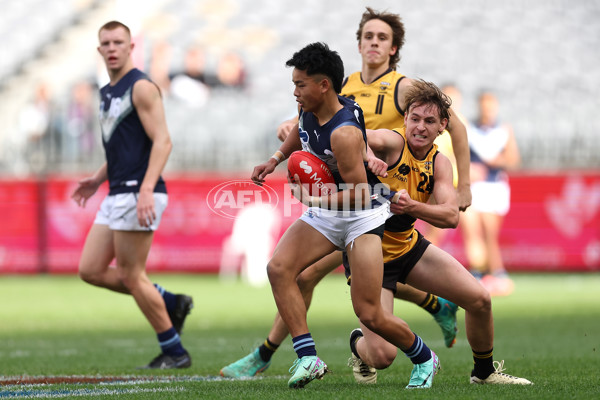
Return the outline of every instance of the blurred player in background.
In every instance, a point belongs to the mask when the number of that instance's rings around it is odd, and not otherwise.
[[[498,120],[499,103],[494,93],[483,91],[478,98],[479,112],[478,119],[469,127],[469,140],[471,151],[471,173],[473,200],[472,207],[464,214],[460,224],[469,266],[475,276],[481,279],[481,283],[494,296],[508,296],[514,289],[514,284],[507,274],[503,263],[499,241],[499,236],[504,217],[508,213],[510,206],[510,187],[506,171],[517,168],[520,163],[520,155],[512,127]]]
[[[191,364],[191,358],[183,347],[179,336],[185,319],[193,304],[189,296],[175,295],[152,283],[145,272],[146,262],[154,235],[168,202],[166,187],[161,175],[170,153],[172,145],[164,114],[160,90],[144,73],[134,67],[131,54],[134,47],[129,28],[118,21],[111,21],[100,27],[98,51],[104,60],[111,82],[101,89],[100,120],[107,161],[90,177],[81,180],[72,197],[77,204],[83,207],[104,181],[109,180],[109,193],[102,203],[86,239],[79,264],[79,276],[90,284],[133,296],[138,306],[157,334],[162,353],[149,363],[145,368],[188,368]],[[116,269],[108,266],[116,258]]]
[[[383,239],[384,273],[384,290],[385,306],[393,311],[393,292],[397,282],[407,283],[415,287],[434,292],[456,303],[465,309],[466,335],[472,350],[474,365],[470,379],[470,383],[487,384],[532,384],[528,380],[511,376],[503,373],[503,363],[493,362],[493,321],[490,295],[464,267],[450,255],[429,242],[413,225],[418,218],[440,228],[454,228],[458,225],[459,215],[452,175],[452,166],[448,158],[438,151],[434,141],[444,130],[448,121],[450,101],[434,84],[423,81],[414,81],[407,94],[405,129],[367,131],[369,145],[373,152],[390,166],[387,170],[387,177],[379,177],[381,181],[388,184],[396,195],[392,201],[391,210],[394,214],[387,222]],[[397,354],[397,348],[361,324],[361,329],[355,329],[351,338],[351,350],[354,358],[381,369],[390,366]],[[350,270],[345,268],[350,284],[354,285],[354,280],[350,281]],[[435,201],[430,204],[429,197],[434,197]]]
[[[400,128],[404,126],[404,97],[413,81],[395,70],[400,59],[400,50],[404,43],[405,32],[403,23],[398,15],[386,12],[378,12],[368,7],[363,14],[357,31],[358,49],[362,59],[362,70],[352,74],[344,81],[341,94],[357,102],[364,112],[366,127],[370,129],[387,128]],[[456,305],[432,294],[415,289],[407,285],[399,284],[394,297],[409,301],[420,306],[432,314],[442,330],[446,346],[451,347],[456,339]],[[247,356],[221,369],[221,375],[228,377],[238,377],[253,376],[269,367],[272,355],[287,336],[287,329],[280,317],[276,316],[274,324],[264,343]],[[470,206],[471,198],[469,183],[469,149],[465,127],[451,109],[449,130],[458,162],[458,194],[460,210]],[[310,303],[313,290],[320,280],[342,263],[342,252],[334,252],[311,266],[300,275],[298,280],[308,307]],[[355,378],[360,382],[375,380],[376,371],[361,363],[354,366]],[[297,124],[298,119],[294,118],[279,125],[277,135],[280,140],[285,140]]]

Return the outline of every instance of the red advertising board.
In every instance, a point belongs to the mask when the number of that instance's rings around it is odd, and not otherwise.
[[[283,232],[301,213],[303,208],[286,190],[284,176],[272,177],[262,189],[241,177],[206,175],[167,176],[169,204],[155,238],[148,262],[149,271],[190,272],[213,273],[219,270],[225,250],[245,246],[251,250],[263,246],[271,249]],[[600,173],[590,174],[565,173],[557,175],[511,175],[511,208],[504,222],[500,237],[504,260],[508,270],[539,271],[600,271]],[[76,177],[51,177],[44,181],[30,180],[0,180],[0,211],[3,218],[0,229],[0,273],[32,273],[43,271],[54,273],[75,273],[86,234],[106,191],[105,186],[90,200],[85,208],[80,208],[69,198],[76,185]],[[464,263],[464,250],[459,230],[450,230],[442,244],[444,248]]]
[[[563,174],[565,175],[519,175],[510,177],[511,193],[511,206],[502,226],[500,238],[503,260],[508,270],[547,271],[600,271],[600,175]],[[455,230],[446,239],[442,247],[464,263],[465,261],[463,244],[459,230]]]
[[[0,181],[0,214],[2,218],[0,225],[0,272],[36,272],[41,262],[39,251],[42,247],[40,241],[40,227],[39,203],[40,185],[34,181]]]

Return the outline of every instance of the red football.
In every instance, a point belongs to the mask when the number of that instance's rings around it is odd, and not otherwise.
[[[335,181],[332,173],[328,166],[320,159],[316,156],[306,151],[295,151],[290,156],[287,163],[288,175],[292,181],[295,174],[297,174],[301,182],[308,190],[312,196],[322,196],[336,191]]]

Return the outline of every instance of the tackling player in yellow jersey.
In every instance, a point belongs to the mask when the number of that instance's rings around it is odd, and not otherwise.
[[[393,292],[397,282],[405,283],[422,290],[430,291],[446,298],[464,308],[467,338],[472,350],[474,366],[469,382],[480,384],[512,384],[529,385],[531,381],[502,373],[504,362],[493,362],[493,321],[490,295],[464,267],[449,254],[433,245],[414,228],[414,222],[418,218],[440,228],[455,228],[458,223],[458,211],[456,195],[452,182],[452,166],[448,158],[438,151],[434,141],[444,130],[448,120],[449,100],[434,84],[423,81],[415,81],[406,96],[407,110],[404,129],[367,131],[369,145],[375,155],[391,166],[381,181],[387,183],[395,194],[390,210],[395,214],[387,221],[382,243],[385,263],[382,305],[393,311]],[[352,359],[380,369],[388,367],[396,357],[397,348],[362,325],[351,337]],[[414,371],[408,387],[430,387],[432,377],[428,376],[429,370]],[[428,202],[431,195],[435,200],[434,204]]]

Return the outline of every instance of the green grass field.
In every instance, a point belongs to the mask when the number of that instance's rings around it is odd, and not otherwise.
[[[445,349],[440,330],[430,316],[412,304],[396,302],[396,310],[440,357],[442,369],[430,390],[405,391],[412,365],[401,353],[390,368],[379,372],[377,386],[358,386],[347,363],[349,355],[348,336],[357,323],[352,311],[348,289],[342,275],[329,276],[316,290],[313,306],[309,312],[309,323],[319,354],[334,372],[300,390],[287,389],[288,369],[295,357],[288,338],[274,357],[271,367],[259,378],[237,381],[218,378],[220,368],[248,353],[266,337],[276,310],[269,287],[253,288],[242,283],[222,284],[214,276],[194,275],[153,275],[152,279],[172,291],[192,294],[196,306],[186,323],[182,339],[193,359],[192,368],[176,371],[153,371],[135,370],[160,352],[155,335],[136,307],[132,298],[89,286],[72,276],[0,276],[0,398],[66,398],[70,397],[136,399],[270,399],[275,398],[346,399],[425,398],[460,399],[588,399],[600,397],[600,274],[514,274],[516,289],[512,296],[493,299],[495,322],[495,360],[505,360],[506,373],[526,377],[535,383],[530,387],[495,387],[469,385],[468,379],[472,363],[471,353],[464,334],[464,312],[459,311],[459,338],[453,349]],[[2,383],[18,377],[74,376],[117,376],[140,377],[146,380],[107,383],[23,385]]]

